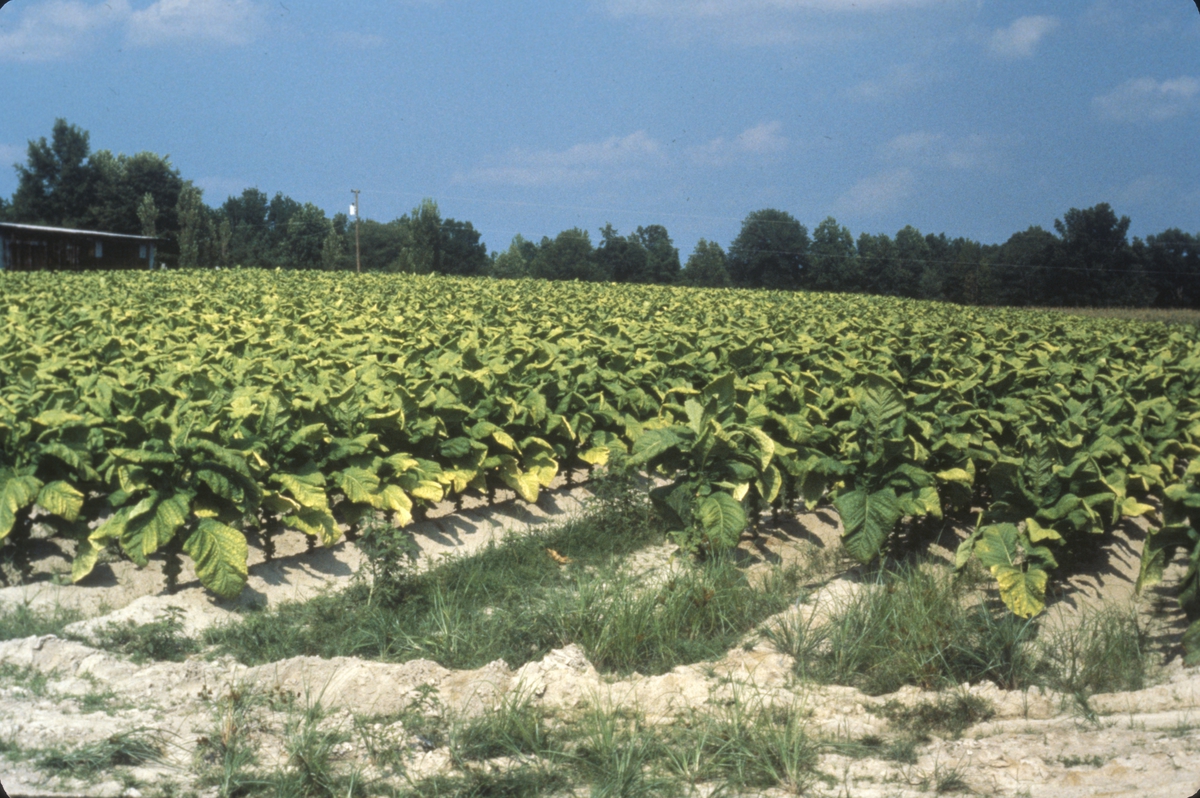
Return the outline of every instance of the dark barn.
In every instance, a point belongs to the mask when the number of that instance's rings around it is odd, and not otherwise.
[[[149,269],[155,266],[159,239],[148,237],[93,231],[0,222],[0,269],[15,271],[37,271],[44,270],[67,271],[134,269]]]

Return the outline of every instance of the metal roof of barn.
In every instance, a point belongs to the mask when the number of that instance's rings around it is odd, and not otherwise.
[[[98,231],[25,224],[0,222],[0,230],[8,229],[38,233],[51,233],[111,239],[133,240],[151,242],[159,242],[161,238]]]

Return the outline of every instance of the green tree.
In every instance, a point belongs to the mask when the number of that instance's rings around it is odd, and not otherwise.
[[[679,253],[665,227],[661,225],[651,225],[646,227],[639,226],[633,236],[646,253],[646,263],[641,282],[664,284],[670,284],[678,281],[681,268]]]
[[[231,246],[233,235],[232,225],[228,217],[221,215],[218,227],[218,258],[220,267],[228,268],[231,264]]]
[[[810,263],[804,284],[812,289],[824,291],[856,291],[862,289],[862,280],[853,237],[849,229],[841,225],[831,216],[822,221],[813,231],[813,239],[810,251]]]
[[[50,142],[44,137],[28,143],[26,165],[17,164],[18,186],[12,200],[11,215],[16,221],[56,226],[81,227],[88,223],[95,194],[96,173],[88,161],[90,153],[89,133],[61,119],[56,120]]]
[[[884,295],[899,295],[901,287],[906,276],[897,266],[895,262],[896,255],[894,241],[886,234],[876,234],[861,233],[857,241],[856,249],[857,259],[862,270],[864,291],[871,294]]]
[[[731,283],[726,263],[726,254],[719,244],[701,238],[690,256],[679,280],[686,285],[704,287],[728,287]]]
[[[321,268],[328,271],[354,270],[355,264],[352,249],[353,245],[349,235],[349,217],[343,213],[337,213],[330,221],[328,232],[322,244],[321,261]]]
[[[943,276],[940,271],[940,264],[931,263],[931,254],[929,245],[924,235],[911,224],[898,231],[894,241],[895,246],[894,271],[894,287],[892,293],[899,296],[933,299],[940,299],[942,295]]]
[[[1135,242],[1135,251],[1154,291],[1154,305],[1161,307],[1200,307],[1200,237],[1193,236],[1177,228],[1171,228],[1159,234],[1148,236],[1144,242]]]
[[[332,230],[332,225],[325,215],[324,211],[311,203],[306,203],[289,214],[284,233],[281,242],[281,249],[285,256],[283,265],[291,268],[306,269],[313,269],[322,267],[324,243]]]
[[[141,229],[141,235],[154,238],[157,234],[157,221],[159,216],[159,212],[152,194],[147,191],[143,197],[137,208],[137,214]]]
[[[636,236],[622,237],[610,222],[601,229],[601,244],[595,249],[594,258],[598,273],[602,279],[625,283],[644,282],[647,270],[648,252]]]
[[[998,247],[988,258],[997,281],[995,300],[996,304],[1021,306],[1046,304],[1049,300],[1047,286],[1049,265],[1059,244],[1057,237],[1052,233],[1039,226],[1031,226],[1027,230],[1013,234],[1006,242]]]
[[[265,193],[255,188],[246,188],[239,197],[229,197],[221,207],[220,214],[230,222],[231,232],[229,248],[229,259],[232,264],[250,267],[264,267],[270,265],[272,259],[271,248],[271,231],[268,219],[271,202]]]
[[[593,247],[587,231],[577,228],[561,231],[554,239],[543,238],[533,263],[532,276],[540,278],[556,280],[569,280],[573,279],[595,281],[603,279],[603,274],[595,260]]]
[[[737,285],[778,289],[790,289],[799,286],[802,272],[806,265],[810,246],[807,229],[788,213],[773,209],[764,209],[750,213],[743,222],[739,234],[731,245],[728,254],[728,269],[732,280]]]
[[[405,245],[405,231],[401,225],[401,220],[396,220],[386,223],[368,219],[359,219],[359,244],[363,271],[399,271],[401,267],[401,254]]]
[[[989,304],[999,304],[998,293],[1001,287],[996,281],[994,271],[989,267],[985,270],[985,248],[978,242],[962,237],[951,239],[943,233],[938,235],[930,234],[925,237],[929,255],[926,268],[922,271],[920,287],[922,297],[966,304],[976,303]]]
[[[442,221],[439,209],[435,201],[426,197],[411,213],[402,217],[398,222],[403,238],[402,248],[394,266],[396,270],[409,273],[422,274],[441,272],[443,252],[442,231]]]
[[[188,181],[180,193],[176,210],[181,226],[178,239],[179,249],[179,260],[178,264],[180,268],[196,268],[201,265],[201,251],[204,244],[206,221],[205,207],[202,198],[202,191]]]
[[[89,161],[95,173],[95,188],[87,225],[98,229],[129,234],[139,234],[144,228],[140,209],[147,195],[151,197],[159,214],[156,220],[156,230],[165,237],[176,238],[180,228],[175,211],[184,182],[167,157],[148,152],[141,152],[132,156],[116,155],[105,149],[93,154]]]
[[[1126,216],[1118,217],[1106,202],[1087,209],[1070,209],[1055,225],[1061,243],[1054,251],[1050,263],[1048,292],[1056,304],[1075,306],[1117,305],[1142,306],[1152,301],[1154,291],[1136,258],[1127,237],[1131,219]]]
[[[441,225],[441,257],[438,269],[440,273],[456,275],[478,275],[487,273],[489,259],[486,245],[482,243],[480,233],[474,229],[470,222],[462,222],[447,218]]]
[[[496,255],[492,260],[489,272],[492,277],[500,279],[517,279],[531,276],[533,262],[537,255],[538,249],[536,244],[517,234],[512,240],[509,247],[503,252]]]

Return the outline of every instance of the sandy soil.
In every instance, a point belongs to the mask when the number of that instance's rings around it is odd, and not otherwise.
[[[470,716],[516,690],[540,704],[566,712],[591,703],[637,706],[652,723],[673,723],[695,708],[721,706],[735,694],[804,711],[813,733],[834,741],[887,733],[888,721],[877,711],[889,700],[912,706],[935,698],[910,687],[890,696],[870,697],[852,688],[798,684],[789,658],[754,636],[716,662],[680,667],[665,675],[614,680],[601,676],[574,645],[514,670],[501,661],[473,671],[453,671],[425,659],[394,665],[351,659],[294,658],[251,669],[232,661],[192,660],[139,666],[76,640],[42,637],[0,643],[0,670],[47,677],[40,691],[19,685],[0,688],[0,743],[9,739],[25,747],[76,746],[134,729],[152,729],[169,751],[163,764],[131,771],[139,787],[113,780],[89,784],[64,782],[0,755],[0,777],[11,796],[141,796],[149,784],[193,788],[194,756],[216,724],[223,698],[235,690],[264,697],[254,716],[265,765],[283,755],[278,742],[288,706],[319,696],[333,723],[350,724],[352,716],[394,714],[434,695],[445,711]],[[1136,692],[1092,697],[1088,716],[1069,697],[1037,691],[1005,692],[990,683],[963,687],[993,704],[996,716],[967,730],[960,739],[935,739],[921,746],[915,765],[824,753],[819,769],[830,778],[813,786],[811,795],[868,797],[930,795],[941,777],[953,771],[975,794],[1034,797],[1111,795],[1187,797],[1200,788],[1200,669],[1184,669],[1174,649],[1184,621],[1164,598],[1168,587],[1137,599],[1132,593],[1144,530],[1131,523],[1109,540],[1107,564],[1094,575],[1070,578],[1049,612],[1064,623],[1087,605],[1137,602],[1169,658],[1155,686]],[[179,607],[189,635],[224,620],[245,603],[269,604],[336,588],[353,578],[362,560],[352,542],[309,553],[300,534],[279,539],[276,558],[268,563],[254,550],[246,594],[231,603],[213,599],[185,570],[178,593],[167,595],[160,566],[138,570],[127,562],[109,563],[84,585],[66,585],[47,580],[0,590],[0,603],[76,607],[90,617],[68,629],[84,641],[98,625],[116,620],[151,621],[168,607]],[[477,549],[503,536],[569,517],[588,502],[587,488],[549,492],[536,507],[515,503],[452,514],[449,507],[411,529],[427,563]],[[741,547],[751,571],[824,553],[831,563],[840,529],[834,514],[821,510],[796,517],[762,535],[746,537]],[[431,775],[451,767],[446,749],[427,750],[400,724],[376,730],[381,738],[407,748],[410,774]],[[852,571],[830,581],[792,612],[819,613],[859,588]],[[671,547],[654,547],[631,557],[627,567],[652,579],[672,557]],[[68,553],[49,551],[37,564],[43,576],[69,569]],[[338,756],[371,769],[365,747],[353,741]],[[108,711],[87,711],[88,696],[104,695]]]

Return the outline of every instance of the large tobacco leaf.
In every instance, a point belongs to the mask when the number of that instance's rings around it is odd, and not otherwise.
[[[863,561],[881,556],[901,528],[907,540],[938,533],[943,517],[976,528],[959,549],[959,563],[977,557],[995,576],[1007,605],[1022,616],[1039,611],[1056,562],[1086,556],[1123,517],[1146,516],[1158,522],[1146,544],[1139,586],[1153,584],[1178,549],[1193,558],[1179,598],[1197,616],[1196,458],[1200,433],[1200,342],[1196,330],[1026,311],[968,308],[875,297],[403,276],[241,271],[0,276],[0,540],[21,538],[34,518],[76,544],[73,578],[86,578],[106,548],[116,546],[138,562],[183,551],[212,590],[228,596],[245,582],[245,533],[291,527],[333,546],[345,526],[382,513],[406,525],[438,502],[509,494],[533,502],[558,479],[600,466],[651,471],[666,484],[651,493],[655,505],[686,548],[727,548],[766,511],[830,502],[843,517],[846,549]]]

